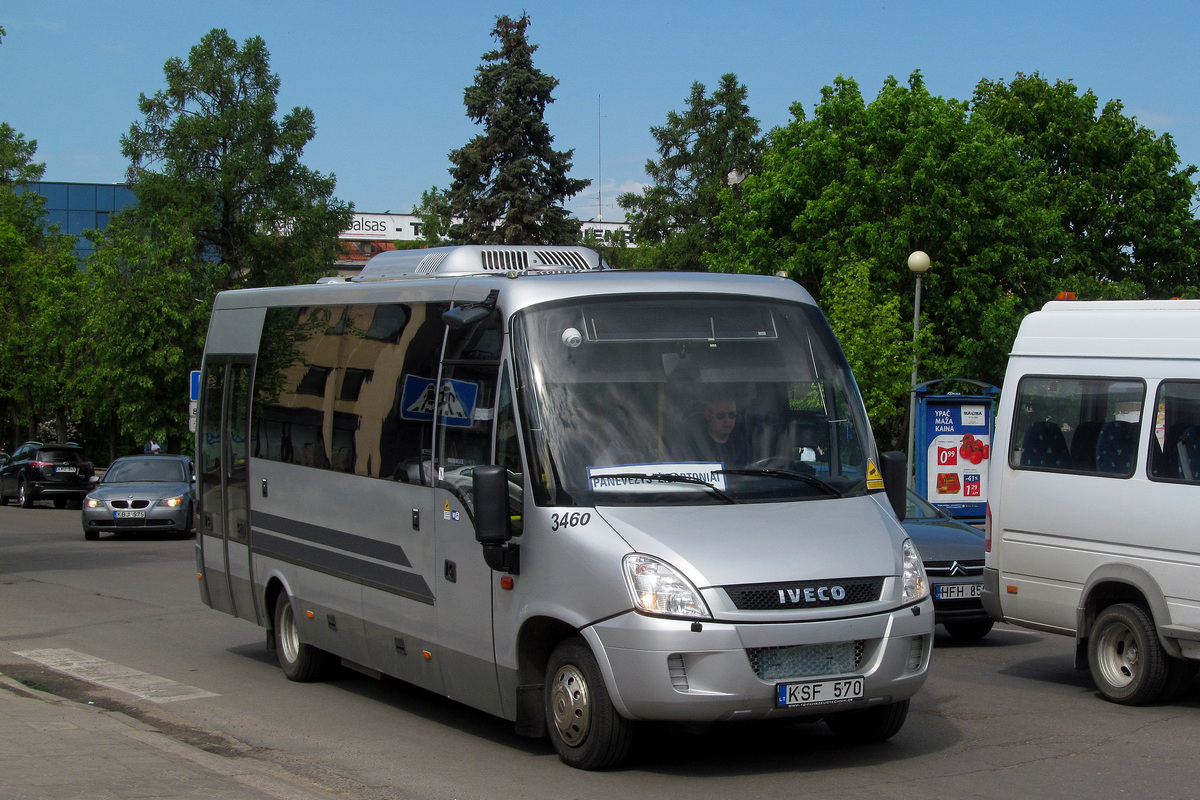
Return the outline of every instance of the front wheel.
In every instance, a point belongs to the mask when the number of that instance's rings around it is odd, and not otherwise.
[[[955,638],[967,641],[976,641],[987,635],[993,627],[995,621],[989,620],[981,621],[968,621],[948,622],[944,624],[948,633]]]
[[[826,724],[837,738],[856,743],[872,743],[885,741],[898,733],[906,719],[910,704],[910,700],[906,699],[895,703],[878,705],[863,710],[842,712],[826,717]]]
[[[291,599],[286,593],[281,593],[276,604],[274,619],[275,642],[279,664],[286,677],[296,682],[309,682],[319,680],[330,672],[335,661],[331,654],[302,641],[297,627],[294,609]]]
[[[567,765],[586,770],[600,769],[617,765],[627,756],[632,744],[634,723],[620,716],[611,701],[596,659],[585,641],[576,637],[560,643],[551,656],[546,670],[545,711],[549,734],[561,760]]]
[[[1088,659],[1090,672],[1099,691],[1107,700],[1124,705],[1141,705],[1153,702],[1162,694],[1168,679],[1168,658],[1158,639],[1152,619],[1145,609],[1136,605],[1123,603],[1110,606],[1099,615],[1089,637],[1088,646]]]

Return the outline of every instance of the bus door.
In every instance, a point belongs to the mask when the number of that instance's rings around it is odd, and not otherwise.
[[[261,622],[254,604],[253,579],[250,557],[248,458],[250,399],[252,359],[210,355],[204,365],[200,415],[199,481],[200,487],[199,534],[208,593],[213,608],[256,622]]]
[[[470,505],[473,466],[492,463],[492,453],[500,338],[496,313],[491,320],[460,330],[449,329],[439,388],[438,413],[436,433],[436,477],[437,492],[435,562],[436,629],[446,695],[498,715],[502,713],[495,661],[492,620],[492,584],[498,578],[487,565],[475,536]]]

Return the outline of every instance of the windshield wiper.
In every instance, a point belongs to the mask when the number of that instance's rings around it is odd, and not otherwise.
[[[622,472],[604,476],[609,477],[632,478],[646,480],[688,484],[702,487],[708,490],[728,504],[739,504],[737,500],[718,487],[701,479],[689,476],[661,473],[644,473]]]
[[[833,496],[842,498],[846,496],[843,491],[811,474],[796,472],[782,469],[764,468],[724,469],[713,471],[717,474],[726,474],[756,476],[761,476],[799,481],[818,488]]]

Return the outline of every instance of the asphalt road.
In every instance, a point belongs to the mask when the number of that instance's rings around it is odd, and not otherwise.
[[[1200,690],[1174,704],[1131,709],[1100,700],[1086,673],[1072,669],[1073,641],[1002,625],[973,645],[960,645],[939,630],[929,681],[915,699],[904,730],[887,743],[864,747],[837,743],[822,725],[745,725],[693,731],[653,727],[644,729],[628,766],[609,772],[583,773],[561,765],[548,742],[522,739],[505,722],[396,681],[378,681],[347,670],[324,684],[295,684],[286,680],[265,648],[263,630],[206,608],[198,601],[192,541],[123,537],[84,542],[77,512],[44,507],[0,507],[0,673],[45,690],[126,711],[190,744],[234,758],[260,758],[350,798],[548,798],[677,797],[692,800],[773,797],[960,798],[1197,797]]]

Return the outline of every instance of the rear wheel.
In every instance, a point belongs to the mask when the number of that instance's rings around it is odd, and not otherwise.
[[[1123,603],[1108,607],[1099,615],[1089,637],[1088,646],[1088,658],[1091,675],[1101,694],[1110,701],[1127,705],[1140,705],[1154,702],[1162,693],[1168,681],[1169,661],[1157,637],[1152,619],[1145,609],[1136,605]]]
[[[894,703],[874,706],[863,710],[843,712],[826,717],[826,724],[838,738],[855,743],[871,743],[885,741],[898,733],[906,719],[910,703],[909,699]]]
[[[33,495],[28,489],[26,481],[21,481],[18,488],[18,499],[19,503],[22,508],[31,508],[34,502]]]
[[[548,731],[561,760],[570,766],[589,770],[615,766],[627,756],[632,743],[634,723],[620,716],[611,701],[595,658],[585,640],[575,638],[563,642],[553,651],[546,670],[545,709]]]
[[[281,593],[276,604],[274,620],[277,657],[282,670],[288,679],[299,682],[307,682],[319,680],[330,672],[335,662],[332,655],[302,641],[297,627],[294,608],[290,597],[285,593]]]

